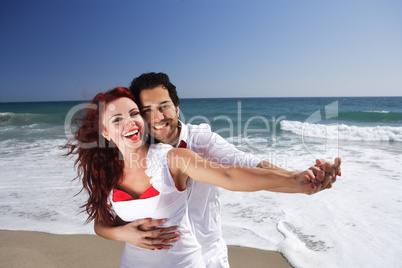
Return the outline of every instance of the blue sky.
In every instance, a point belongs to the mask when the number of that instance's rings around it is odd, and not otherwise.
[[[402,1],[341,1],[291,1],[181,0],[139,1],[109,0],[34,0],[0,0],[0,102],[70,100],[87,100],[96,93],[118,86],[128,86],[133,78],[145,72],[166,72],[177,87],[180,98],[219,97],[289,97],[312,96],[401,96],[402,88],[402,7]]]

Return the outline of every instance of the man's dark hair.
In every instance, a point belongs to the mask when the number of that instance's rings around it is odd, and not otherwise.
[[[129,88],[140,107],[140,109],[142,105],[139,97],[142,90],[147,90],[152,89],[156,87],[161,86],[165,87],[168,91],[170,97],[175,107],[179,106],[180,101],[177,93],[176,88],[170,81],[168,75],[164,73],[159,73],[152,72],[148,73],[145,73],[134,79],[131,84]]]

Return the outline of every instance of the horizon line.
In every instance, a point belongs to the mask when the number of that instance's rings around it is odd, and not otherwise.
[[[398,97],[402,97],[402,96],[295,96],[293,97],[189,97],[191,98],[187,97],[180,98],[180,100],[189,99],[259,99],[257,98],[266,99],[289,98],[367,98],[384,97],[388,97],[393,98]],[[0,104],[19,103],[35,103],[56,102],[89,102],[92,100],[35,100],[31,101],[0,101]]]

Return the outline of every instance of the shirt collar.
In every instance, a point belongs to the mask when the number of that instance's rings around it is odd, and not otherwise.
[[[178,142],[177,143],[175,146],[177,148],[178,148],[182,140],[183,141],[187,143],[188,135],[188,127],[179,120],[178,123],[178,127],[180,127],[181,128]]]

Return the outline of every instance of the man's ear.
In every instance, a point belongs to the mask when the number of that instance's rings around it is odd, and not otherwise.
[[[176,113],[179,113],[179,109],[180,110],[179,106],[176,106]]]

